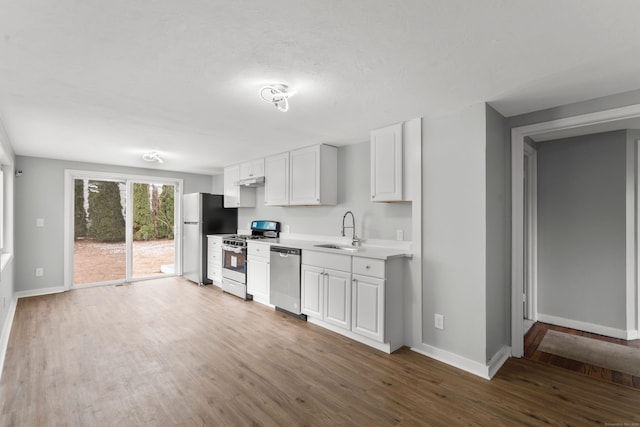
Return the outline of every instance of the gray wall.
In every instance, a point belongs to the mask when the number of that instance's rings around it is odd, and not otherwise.
[[[339,147],[338,152],[338,204],[334,206],[310,206],[268,207],[264,206],[264,187],[258,187],[256,192],[257,208],[239,208],[239,228],[247,228],[252,220],[263,219],[281,221],[283,229],[288,225],[291,233],[339,237],[343,215],[348,209],[354,212],[358,236],[364,239],[377,239],[396,240],[396,229],[404,229],[404,240],[411,241],[411,203],[374,203],[370,201],[370,175],[369,142]]]
[[[538,313],[615,328],[626,329],[626,251],[626,131],[619,131],[538,143]]]
[[[212,187],[211,192],[214,194],[224,194],[224,176],[225,175],[221,174],[220,175],[216,175],[212,176]]]
[[[510,297],[510,188],[507,184],[510,179],[510,156],[507,156],[510,140],[505,118],[487,104],[486,111],[486,273],[486,325],[487,341],[486,356],[487,360],[491,359],[501,348],[510,342],[510,312],[509,307]]]
[[[22,291],[63,286],[64,256],[63,252],[64,200],[64,170],[67,169],[178,178],[184,179],[184,193],[197,192],[210,192],[212,184],[211,176],[179,173],[87,163],[17,156],[15,169],[23,171],[23,175],[15,180],[15,291]],[[45,276],[36,278],[33,271],[37,267],[43,267]],[[44,218],[45,228],[35,228],[36,218]]]
[[[485,103],[480,103],[443,117],[423,119],[423,296],[422,304],[423,322],[423,343],[484,364],[486,360],[486,238],[486,118]],[[445,315],[445,330],[439,330],[434,328],[434,312]]]

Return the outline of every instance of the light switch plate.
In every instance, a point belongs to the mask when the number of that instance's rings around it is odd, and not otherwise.
[[[441,314],[435,313],[434,316],[434,325],[436,329],[444,330],[444,316]]]
[[[44,218],[37,218],[36,221],[36,227],[44,227]]]

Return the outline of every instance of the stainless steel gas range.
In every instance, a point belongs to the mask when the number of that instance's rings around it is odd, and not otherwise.
[[[246,290],[246,272],[247,240],[253,240],[274,239],[279,237],[280,227],[280,223],[276,221],[268,221],[262,220],[251,222],[251,235],[236,235],[228,236],[223,239],[222,279],[222,289],[223,291],[247,300],[248,296]]]

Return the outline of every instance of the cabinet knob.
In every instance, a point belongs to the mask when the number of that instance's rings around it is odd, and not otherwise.
[[[353,282],[357,282],[357,279],[353,278],[352,281]]]
[[[366,269],[370,269],[371,268],[370,265],[366,265],[365,267]]]

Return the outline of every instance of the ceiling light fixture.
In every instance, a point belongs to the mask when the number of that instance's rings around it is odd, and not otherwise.
[[[287,85],[281,84],[273,84],[271,85],[263,86],[259,91],[259,95],[264,101],[269,103],[273,103],[278,110],[282,112],[288,111],[289,105],[288,98],[294,95],[296,91],[289,91]]]
[[[147,162],[157,162],[163,165],[163,161],[160,156],[160,153],[154,151],[152,152],[144,153],[142,156],[143,160]]]

